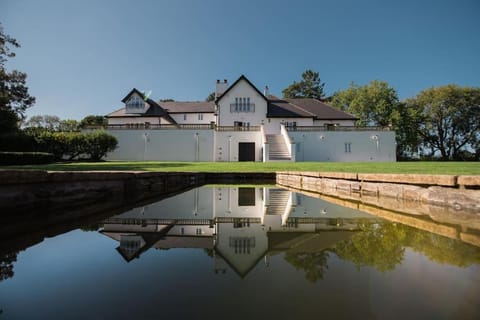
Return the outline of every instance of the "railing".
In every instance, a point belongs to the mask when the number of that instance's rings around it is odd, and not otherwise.
[[[230,112],[232,113],[251,112],[255,112],[255,104],[253,103],[241,104],[243,103],[234,103],[230,104]]]
[[[216,130],[219,131],[260,131],[260,126],[216,126]]]
[[[381,127],[375,126],[367,127],[345,126],[296,126],[294,127],[285,127],[287,131],[390,131],[393,129],[389,127]]]
[[[292,143],[290,138],[288,134],[287,128],[282,124],[281,125],[281,135],[283,136],[285,143],[286,144],[290,155],[291,161],[295,162],[295,144]]]
[[[211,124],[148,124],[141,123],[137,124],[118,124],[108,125],[106,129],[121,130],[126,130],[137,129],[142,130],[146,129],[159,130],[177,130],[182,129],[189,130],[187,129],[196,130],[204,130],[213,129],[215,126]]]
[[[108,125],[105,129],[116,130],[179,130],[205,130],[228,131],[260,131],[260,126],[217,126],[213,123],[211,124],[178,124],[174,125],[170,124],[128,124]]]

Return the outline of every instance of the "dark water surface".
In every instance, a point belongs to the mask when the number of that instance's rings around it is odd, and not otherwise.
[[[349,208],[277,188],[266,188],[213,186],[198,188],[168,199],[137,208],[88,226],[56,236],[18,252],[3,253],[0,259],[0,319],[299,319],[480,319],[480,248],[460,241],[392,222]]]

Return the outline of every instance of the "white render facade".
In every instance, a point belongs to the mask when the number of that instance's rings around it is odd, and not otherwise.
[[[143,96],[143,94],[134,88],[123,100],[125,107],[107,115],[109,125],[107,131],[118,139],[118,148],[107,156],[109,160],[203,161],[396,161],[395,133],[387,128],[368,127],[358,128],[354,126],[356,119],[353,115],[337,110],[318,100],[312,99],[282,99],[269,95],[267,86],[264,93],[260,92],[243,74],[230,87],[226,81],[216,81],[215,102],[156,102]]]

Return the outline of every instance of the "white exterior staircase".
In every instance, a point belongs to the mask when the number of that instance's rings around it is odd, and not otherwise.
[[[291,157],[288,148],[282,135],[280,134],[267,134],[266,136],[267,142],[269,146],[269,160],[272,161],[291,161]]]

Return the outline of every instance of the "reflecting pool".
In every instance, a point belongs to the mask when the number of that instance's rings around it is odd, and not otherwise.
[[[147,204],[58,235],[49,233],[52,237],[26,248],[0,251],[0,319],[156,319],[163,318],[186,319],[296,319],[480,319],[480,248],[471,244],[396,222],[331,202],[276,187],[207,186],[188,191],[168,199]]]

